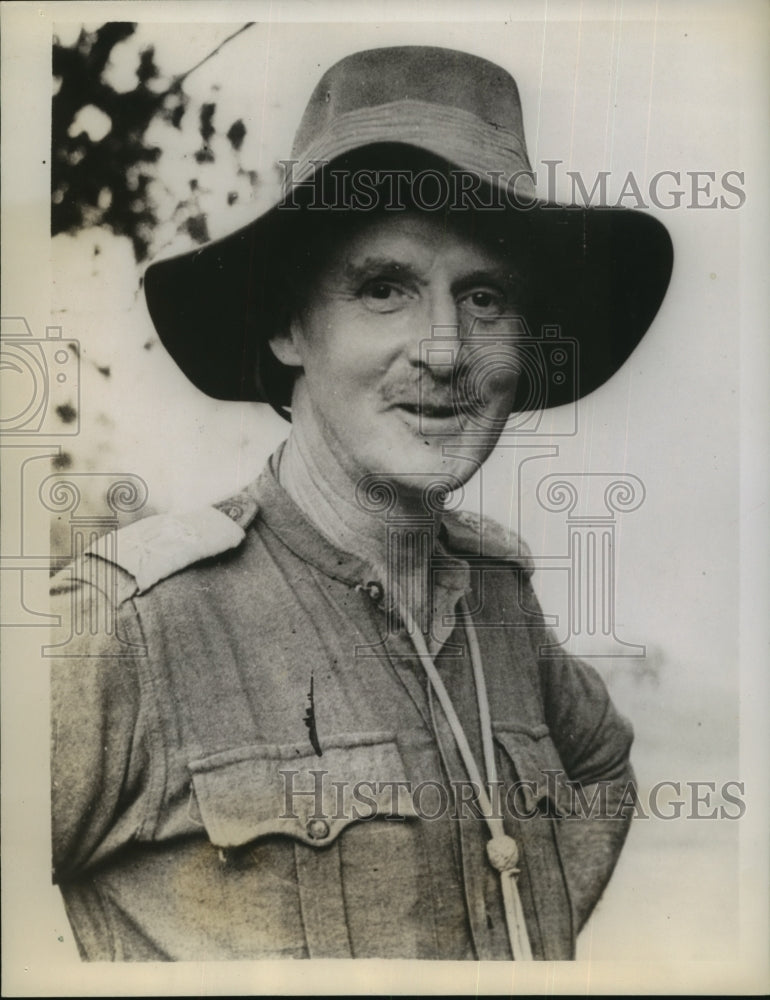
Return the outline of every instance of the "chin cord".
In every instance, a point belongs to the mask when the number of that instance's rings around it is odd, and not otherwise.
[[[463,728],[422,634],[408,610],[400,608],[402,618],[411,636],[418,656],[448,721],[470,779],[477,791],[477,800],[486,822],[491,836],[487,844],[487,853],[490,863],[499,872],[510,945],[514,960],[532,960],[532,953],[516,881],[519,852],[517,842],[505,832],[502,817],[494,815],[491,802]],[[485,767],[490,788],[497,785],[497,772],[492,735],[490,711],[478,640],[465,598],[461,602],[473,671],[479,715]]]

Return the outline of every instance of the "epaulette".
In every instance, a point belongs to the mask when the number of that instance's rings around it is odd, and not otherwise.
[[[257,515],[258,505],[254,496],[246,491],[219,503],[189,513],[152,515],[101,537],[84,554],[98,558],[118,567],[134,579],[133,593],[143,593],[170,576],[199,562],[238,547],[245,539],[245,531]]]
[[[518,564],[524,572],[525,578],[530,578],[534,571],[534,562],[529,547],[517,533],[508,529],[492,518],[468,511],[462,510],[446,513],[443,520],[452,549],[460,554],[482,556],[510,560]]]

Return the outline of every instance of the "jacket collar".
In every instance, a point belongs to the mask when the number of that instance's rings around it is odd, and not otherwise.
[[[318,531],[279,483],[276,474],[276,452],[268,461],[261,475],[245,492],[253,501],[260,521],[271,531],[296,555],[328,576],[353,586],[360,585],[365,587],[373,583],[381,585],[377,570],[367,561],[354,554],[340,550]],[[451,518],[447,518],[438,532],[436,554],[441,560],[442,575],[446,586],[457,571],[454,583],[457,589],[467,590],[468,565],[460,556],[464,554],[478,554],[478,536],[474,539],[472,533]]]

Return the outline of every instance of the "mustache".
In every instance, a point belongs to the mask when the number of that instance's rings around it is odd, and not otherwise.
[[[387,373],[380,386],[381,400],[390,405],[404,404],[437,407],[452,406],[459,409],[484,407],[501,391],[508,392],[513,384],[518,383],[524,374],[519,365],[515,365],[506,357],[486,359],[484,364],[480,364],[478,358],[469,357],[467,363],[427,366],[404,367]]]
[[[417,372],[414,376],[404,375],[387,382],[381,389],[383,401],[391,405],[417,405],[434,408],[456,408],[461,409],[477,407],[481,400],[470,393],[466,380],[455,377],[440,380],[429,374]]]

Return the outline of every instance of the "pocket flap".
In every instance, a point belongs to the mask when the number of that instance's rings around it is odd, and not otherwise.
[[[512,761],[517,777],[522,784],[520,791],[526,811],[531,812],[535,807],[542,808],[541,803],[551,802],[551,811],[560,816],[568,815],[571,811],[572,799],[567,782],[567,777],[557,751],[550,737],[548,728],[544,725],[529,729],[507,728],[503,725],[495,725],[494,730],[495,739]]]
[[[406,782],[403,763],[392,733],[341,736],[326,743],[320,757],[306,745],[255,745],[220,753],[190,762],[195,804],[212,843],[223,848],[238,847],[265,836],[283,834],[318,848],[330,844],[348,824],[378,818],[403,819],[417,816]]]

